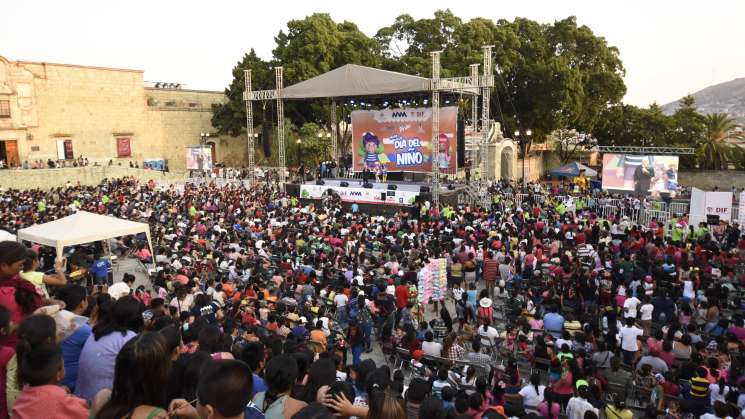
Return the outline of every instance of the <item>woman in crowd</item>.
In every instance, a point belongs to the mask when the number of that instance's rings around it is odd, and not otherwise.
[[[111,388],[114,378],[116,359],[119,352],[126,343],[137,335],[143,328],[143,321],[140,302],[131,297],[127,296],[113,302],[107,312],[92,329],[92,333],[87,340],[80,355],[78,377],[74,393],[90,403],[100,390]]]
[[[117,355],[114,373],[113,385],[110,390],[106,389],[102,390],[97,394],[93,403],[92,412],[97,419],[117,419],[125,417],[135,419],[164,419],[168,417],[167,412],[166,387],[171,361],[171,354],[167,349],[167,343],[165,338],[162,334],[155,332],[144,332],[126,342]]]

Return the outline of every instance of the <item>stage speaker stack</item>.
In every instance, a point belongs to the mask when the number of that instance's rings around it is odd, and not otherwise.
[[[322,179],[318,179],[317,181],[316,179],[316,185],[324,185],[325,183]]]
[[[423,186],[420,186],[420,193],[429,193],[430,191],[430,187],[425,185],[421,185]]]
[[[341,181],[343,182],[340,182],[340,186],[343,187],[348,187],[349,185],[349,183],[345,181]]]
[[[461,168],[465,166],[465,120],[460,118],[457,122],[456,132],[457,146],[457,167]]]
[[[390,190],[397,190],[397,185],[393,184],[389,184],[388,186],[387,184],[387,189]]]

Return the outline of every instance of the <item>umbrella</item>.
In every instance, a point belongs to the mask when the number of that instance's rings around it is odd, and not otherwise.
[[[550,176],[563,177],[575,177],[580,175],[580,171],[584,170],[587,177],[596,177],[598,172],[580,163],[576,162],[572,162],[551,170],[549,172]]]

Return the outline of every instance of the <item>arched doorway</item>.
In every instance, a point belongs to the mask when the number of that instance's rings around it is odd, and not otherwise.
[[[500,156],[500,175],[501,179],[514,179],[514,165],[515,157],[513,148],[507,146],[502,149]]]

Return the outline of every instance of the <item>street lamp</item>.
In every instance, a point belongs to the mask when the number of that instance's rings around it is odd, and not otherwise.
[[[527,155],[527,146],[532,135],[532,129],[527,129],[523,132],[517,129],[514,133],[515,138],[518,140],[522,153],[522,183],[524,188],[526,183],[525,172],[525,162]]]
[[[205,144],[208,139],[209,139],[210,135],[210,133],[208,132],[201,132],[200,135],[201,144]]]

